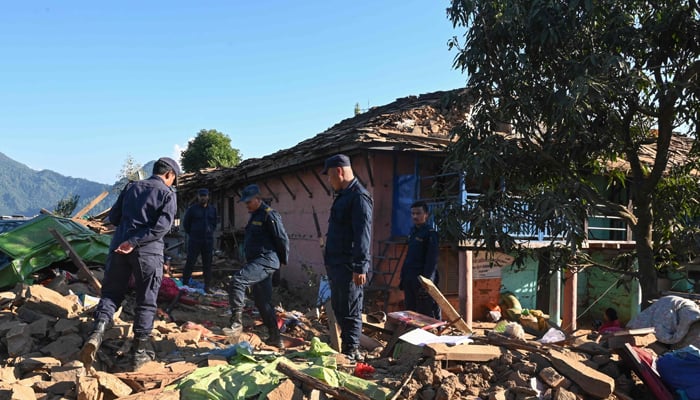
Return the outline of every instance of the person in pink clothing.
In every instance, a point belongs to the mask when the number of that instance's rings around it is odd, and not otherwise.
[[[618,318],[616,310],[612,308],[606,308],[604,315],[604,321],[598,330],[599,334],[607,334],[622,330],[623,329]]]

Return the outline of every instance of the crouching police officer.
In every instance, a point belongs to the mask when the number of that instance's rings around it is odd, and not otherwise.
[[[133,325],[134,339],[133,366],[134,370],[156,357],[150,346],[150,337],[157,308],[157,296],[162,281],[164,261],[164,243],[163,238],[170,230],[176,214],[177,206],[176,193],[171,189],[181,171],[178,165],[172,158],[164,157],[156,161],[153,168],[153,175],[147,179],[129,183],[120,194],[109,213],[109,220],[117,227],[111,242],[102,285],[101,299],[94,313],[95,324],[91,335],[79,354],[80,360],[87,366],[92,364],[107,327],[112,321],[114,313],[124,299],[132,273],[135,279],[136,303]]]
[[[242,313],[244,305],[246,288],[251,287],[254,301],[269,332],[269,337],[264,343],[283,349],[284,345],[280,335],[275,311],[271,303],[273,274],[280,268],[280,264],[288,264],[289,240],[280,216],[278,212],[274,210],[261,199],[258,185],[249,185],[243,191],[239,202],[244,202],[250,215],[249,220],[245,229],[244,248],[246,262],[242,269],[235,273],[229,285],[229,301],[232,313],[231,322],[231,327],[224,330],[233,342],[237,342],[243,329],[242,320]]]

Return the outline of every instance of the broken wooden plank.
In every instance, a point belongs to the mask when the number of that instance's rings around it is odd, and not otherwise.
[[[500,347],[488,345],[463,344],[451,346],[444,343],[431,343],[424,346],[424,354],[432,357],[436,360],[457,361],[480,362],[484,362],[499,358],[504,352]]]
[[[329,394],[335,398],[343,400],[371,400],[371,398],[363,394],[354,392],[344,387],[332,387],[320,380],[316,378],[295,369],[295,368],[288,365],[284,362],[277,363],[276,369],[289,377],[300,381],[312,388],[317,389],[325,393]]]
[[[626,343],[636,347],[645,347],[657,341],[656,335],[653,333],[642,335],[614,335],[607,338],[608,348],[612,350],[622,349]]]
[[[75,219],[80,219],[88,212],[93,208],[109,194],[109,192],[108,191],[104,191],[84,207],[76,213],[70,218]]]
[[[560,351],[554,350],[550,350],[548,354],[553,366],[558,372],[577,384],[583,391],[592,396],[602,399],[606,398],[612,394],[615,388],[615,382],[613,378],[586,365]]]
[[[57,231],[52,228],[48,229],[51,234],[59,243],[63,249],[67,251],[70,257],[74,264],[78,267],[80,272],[84,275],[88,282],[96,291],[99,296],[101,293],[101,284],[98,280],[87,267],[80,257],[75,251],[68,241]]]
[[[419,280],[423,286],[431,296],[438,304],[442,311],[443,317],[448,323],[464,333],[472,333],[472,331],[464,320],[462,319],[460,315],[449,302],[435,285],[432,281],[422,276],[418,276]]]
[[[341,350],[340,330],[331,304],[331,300],[329,298],[324,305],[325,312],[327,317],[329,329],[329,334],[331,343],[330,344],[333,349],[340,352]]]

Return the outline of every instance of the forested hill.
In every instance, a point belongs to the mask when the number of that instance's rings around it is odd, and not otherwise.
[[[94,215],[109,208],[116,198],[116,194],[112,192],[112,186],[95,182],[80,178],[67,177],[50,170],[36,171],[23,164],[11,159],[0,151],[0,215],[16,215],[33,216],[39,213],[42,207],[53,212],[60,200],[78,195],[79,199],[76,211],[82,208],[104,191],[110,191],[110,195],[104,199],[87,214]]]

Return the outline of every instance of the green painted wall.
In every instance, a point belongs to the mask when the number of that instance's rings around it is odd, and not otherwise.
[[[502,272],[502,285],[501,292],[513,292],[520,302],[523,308],[532,309],[536,308],[537,282],[537,260],[529,260],[523,267],[517,268],[511,266],[503,267]]]

